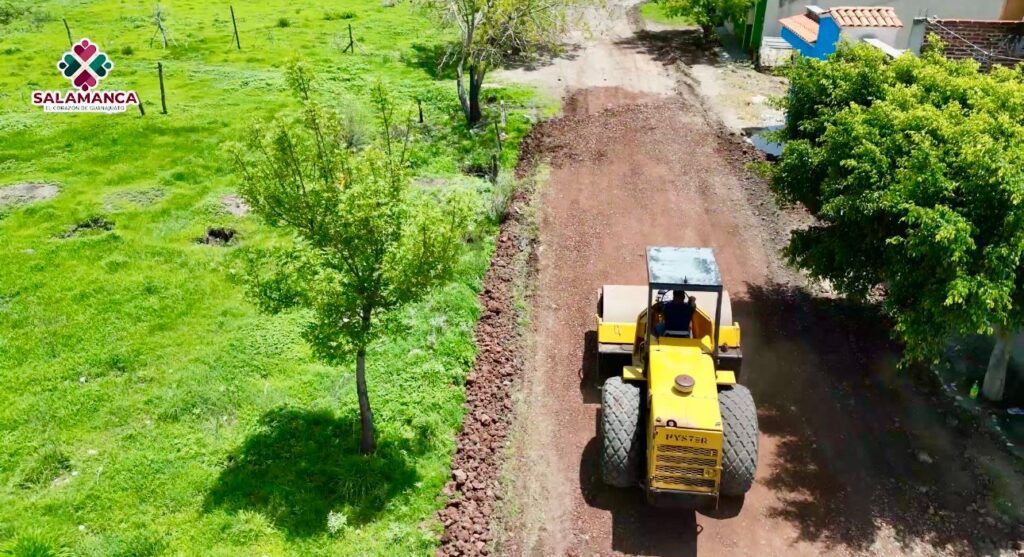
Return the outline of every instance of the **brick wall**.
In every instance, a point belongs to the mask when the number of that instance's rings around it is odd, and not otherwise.
[[[978,61],[986,71],[994,64],[1012,66],[1019,63],[1016,59],[1024,58],[1024,21],[972,20],[950,19],[929,19],[926,24],[926,34],[936,33],[946,45],[945,55],[952,59],[961,59],[972,58]]]

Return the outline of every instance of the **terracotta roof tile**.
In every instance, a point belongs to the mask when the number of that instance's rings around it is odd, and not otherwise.
[[[791,31],[807,43],[812,44],[816,42],[818,35],[819,27],[819,23],[809,17],[805,14],[801,14],[780,19],[779,23]]]
[[[903,23],[899,19],[893,7],[835,7],[827,11],[840,27],[903,27]]]

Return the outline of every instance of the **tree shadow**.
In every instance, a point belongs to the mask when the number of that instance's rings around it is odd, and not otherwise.
[[[559,45],[557,49],[551,50],[542,50],[538,52],[533,52],[529,56],[521,55],[509,56],[502,65],[502,68],[507,70],[522,69],[528,71],[535,71],[551,64],[556,60],[562,59],[571,61],[576,59],[584,48],[578,44],[567,43]]]
[[[228,456],[224,467],[205,500],[205,511],[221,508],[233,511],[248,510],[262,512],[290,536],[304,537],[318,534],[326,529],[328,513],[332,511],[344,513],[349,524],[363,524],[373,519],[389,501],[414,485],[419,480],[417,470],[408,460],[409,448],[386,438],[379,439],[377,453],[372,456],[363,456],[358,452],[359,424],[356,416],[336,417],[332,412],[280,408],[269,411],[260,418],[257,431]]]
[[[700,28],[690,28],[656,31],[642,30],[629,37],[617,41],[617,45],[644,53],[666,66],[675,65],[678,61],[688,65],[700,64],[717,65],[721,63],[719,54],[720,50],[713,43],[705,44]]]
[[[456,77],[455,64],[450,62],[442,64],[446,55],[453,46],[449,43],[432,43],[428,44],[416,43],[412,45],[413,56],[405,58],[405,63],[410,67],[422,70],[435,80],[450,80]]]
[[[967,393],[975,382],[982,383],[995,342],[991,335],[970,335],[955,338],[947,348],[942,358],[950,365],[941,368],[944,382],[957,384],[958,392]],[[1013,343],[1007,373],[1003,400],[996,402],[978,399],[978,404],[991,408],[1002,409],[1024,405],[1024,335],[1017,335]]]
[[[762,286],[748,285],[747,298],[733,300],[734,314],[743,327],[743,382],[751,388],[759,409],[760,429],[774,452],[766,470],[759,470],[759,481],[777,493],[781,503],[767,510],[769,516],[786,520],[797,526],[799,540],[869,551],[884,526],[891,529],[898,542],[907,546],[915,541],[973,555],[1012,541],[968,507],[983,497],[986,490],[964,450],[966,441],[948,427],[932,399],[916,390],[910,378],[896,369],[899,348],[889,338],[890,326],[875,306],[810,295],[806,290],[780,285]]]
[[[452,43],[416,43],[412,45],[413,55],[405,58],[405,63],[410,67],[422,70],[436,80],[453,80],[456,76],[456,66],[457,60],[453,58],[445,61],[445,57],[453,47]],[[578,45],[566,44],[560,46],[559,50],[544,50],[526,55],[509,55],[503,63],[500,68],[508,70],[521,69],[528,71],[534,71],[549,65],[558,59],[574,60],[581,49]]]

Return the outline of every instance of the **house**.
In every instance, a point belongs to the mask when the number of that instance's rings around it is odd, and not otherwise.
[[[909,49],[918,53],[924,39],[927,19],[933,17],[947,19],[1020,21],[1024,15],[1024,0],[817,0],[817,4],[826,10],[838,7],[862,7],[882,4],[893,9],[904,26],[897,31],[895,40],[889,44],[898,49]],[[779,37],[782,31],[780,20],[804,13],[809,0],[756,0],[745,21],[733,22],[730,26],[742,45],[750,52],[756,52],[760,49],[763,37]]]
[[[813,5],[806,7],[805,13],[784,18],[780,21],[782,38],[804,56],[823,59],[836,50],[837,43],[842,39],[857,42],[868,39],[874,39],[877,45],[890,48],[896,43],[898,34],[904,26],[892,7],[839,7],[826,9]],[[897,49],[893,48],[894,53],[899,53]]]

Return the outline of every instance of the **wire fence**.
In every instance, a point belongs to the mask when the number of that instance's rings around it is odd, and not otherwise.
[[[973,58],[979,62],[987,71],[995,64],[1006,65],[1013,65],[1024,62],[1024,58],[1006,55],[986,49],[945,25],[937,18],[928,18],[928,24],[939,29],[950,36],[956,39],[977,53]],[[1018,35],[1008,34],[1003,40],[1003,45],[1008,52],[1012,49],[1020,50],[1024,38]]]

